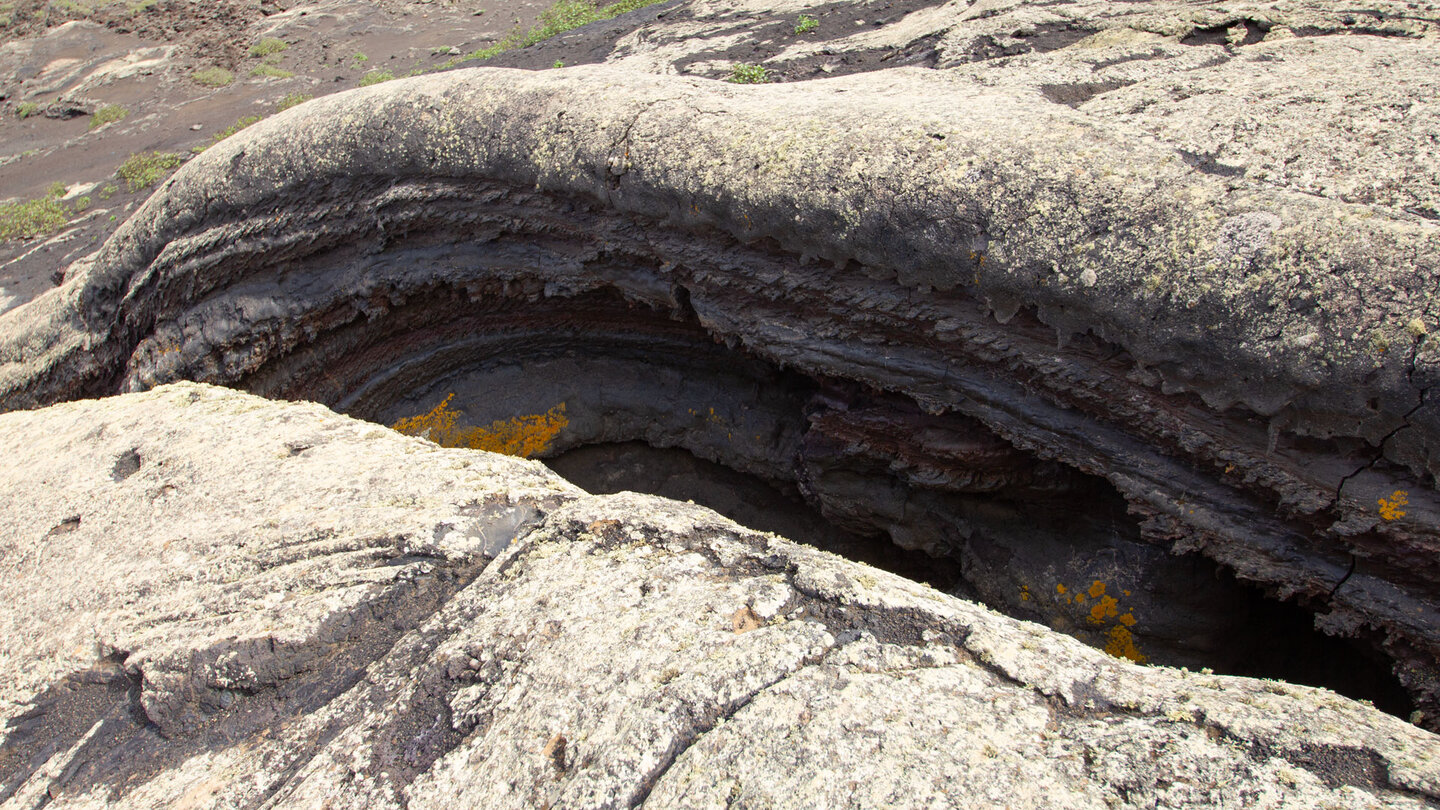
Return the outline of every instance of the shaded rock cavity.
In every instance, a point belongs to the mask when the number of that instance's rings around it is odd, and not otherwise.
[[[1371,700],[1390,712],[1406,714],[1414,707],[1379,655],[1315,631],[1309,610],[1275,603],[1200,554],[1175,554],[1144,539],[1139,520],[1109,482],[1018,448],[977,421],[956,413],[930,413],[911,398],[854,382],[793,372],[716,338],[700,325],[685,288],[669,290],[670,309],[639,305],[609,291],[526,301],[441,288],[391,309],[385,316],[321,336],[303,354],[270,363],[249,380],[253,389],[270,395],[327,401],[343,411],[443,444],[541,458],[574,483],[597,494],[637,491],[703,504],[750,527],[785,536],[1050,626],[1125,659],[1288,679]]]

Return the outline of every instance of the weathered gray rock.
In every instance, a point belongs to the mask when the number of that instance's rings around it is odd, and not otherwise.
[[[388,425],[450,401],[467,428],[565,409],[544,453],[599,441],[649,440],[796,486],[831,518],[935,554],[954,554],[992,586],[986,597],[1059,626],[1086,622],[1070,605],[1028,598],[1094,573],[1097,550],[1123,546],[1115,580],[1179,589],[1168,554],[1199,554],[1383,655],[1431,724],[1440,723],[1440,410],[1428,394],[1437,377],[1437,172],[1433,4],[1377,3],[1360,12],[1333,2],[1228,4],[1098,3],[859,4],[820,10],[819,42],[793,33],[799,3],[677,3],[617,43],[606,64],[546,72],[464,71],[394,82],[312,102],[250,128],[189,163],[96,254],[70,267],[64,287],[0,317],[0,407],[20,408],[191,378],[323,403]],[[995,494],[1017,513],[1038,502],[1064,517],[1091,492],[1086,476],[1103,478],[1140,522],[1110,531],[1112,512],[1087,527],[1071,561],[1034,565],[964,497]],[[708,80],[738,62],[764,59],[788,78],[859,74],[749,88]]]
[[[15,560],[2,583],[4,726],[0,728],[0,807],[709,807],[728,802],[749,806],[1422,807],[1440,797],[1440,739],[1326,690],[1128,664],[1052,632],[821,552],[746,530],[701,508],[636,494],[587,497],[531,462],[433,445],[303,404],[282,404],[207,386],[178,383],[148,392],[0,416],[0,445],[9,460],[0,489],[4,560]]]

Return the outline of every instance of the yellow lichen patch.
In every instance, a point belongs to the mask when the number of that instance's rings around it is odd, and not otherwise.
[[[455,423],[459,413],[448,407],[455,394],[451,393],[445,399],[429,412],[412,417],[403,418],[391,425],[392,429],[405,434],[429,439],[439,444],[446,445],[442,439],[451,437],[455,431]]]
[[[1149,659],[1141,653],[1136,645],[1132,634],[1128,627],[1121,625],[1114,625],[1106,634],[1107,640],[1105,651],[1112,656],[1125,658],[1137,663],[1144,663]]]
[[[554,439],[568,424],[563,402],[544,413],[521,416],[496,421],[481,427],[458,425],[460,413],[449,406],[454,397],[453,392],[430,411],[419,415],[398,420],[391,427],[402,433],[426,438],[444,447],[461,447],[529,458],[546,451]]]
[[[1101,596],[1090,609],[1089,622],[1098,626],[1104,623],[1105,619],[1117,616],[1119,612],[1117,600],[1110,596]]]
[[[1031,597],[1027,586],[1022,585],[1020,591],[1020,599],[1023,601],[1029,601]]]
[[[1105,640],[1104,648],[1107,653],[1143,664],[1147,659],[1140,651],[1131,629],[1137,625],[1138,621],[1133,611],[1123,607],[1119,598],[1106,593],[1109,589],[1106,583],[1100,580],[1093,580],[1090,586],[1082,590],[1073,589],[1063,583],[1057,583],[1054,589],[1056,605],[1073,605],[1085,611],[1084,621],[1092,626],[1094,632],[1103,636]],[[1022,599],[1028,599],[1028,589],[1022,588]],[[1131,591],[1117,588],[1126,597],[1130,597]]]
[[[1389,499],[1382,498],[1378,500],[1380,517],[1388,522],[1404,517],[1407,513],[1401,508],[1408,505],[1408,491],[1396,490]]]

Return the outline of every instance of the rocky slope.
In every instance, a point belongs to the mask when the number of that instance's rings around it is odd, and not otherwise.
[[[0,807],[485,807],[934,806],[1199,807],[1236,806],[1423,807],[1440,797],[1440,740],[1406,723],[1320,689],[1132,665],[1049,631],[861,565],[738,526],[696,506],[639,495],[588,496],[532,462],[430,444],[305,404],[289,404],[185,382],[143,393],[0,415],[0,450],[8,460],[0,490],[0,547],[9,570],[0,583]]]

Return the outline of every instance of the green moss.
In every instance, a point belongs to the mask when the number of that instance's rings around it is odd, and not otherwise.
[[[41,105],[37,102],[24,102],[16,106],[16,115],[22,119],[27,118],[38,113],[41,109]]]
[[[312,95],[295,92],[291,92],[281,99],[277,108],[277,112],[285,110],[298,105],[313,98]]]
[[[763,66],[757,65],[737,64],[732,67],[731,73],[727,81],[734,83],[749,83],[753,84],[764,83],[769,80],[769,73]]]
[[[257,58],[262,58],[283,52],[289,48],[288,44],[279,38],[267,37],[260,40],[249,49],[250,56]]]
[[[368,71],[359,81],[359,87],[365,87],[392,80],[396,78],[395,74],[388,70]]]
[[[126,182],[131,192],[147,188],[157,183],[185,161],[185,157],[181,154],[156,152],[138,153],[132,155],[123,162],[117,170],[117,175]]]
[[[295,75],[293,72],[276,67],[270,64],[261,64],[250,71],[250,77],[279,78],[289,78]]]
[[[64,184],[56,183],[49,188],[45,196],[37,199],[0,205],[0,240],[23,239],[46,235],[62,229],[71,219],[78,208],[73,209],[61,199],[65,192]],[[82,197],[87,205],[89,200]]]
[[[802,35],[813,31],[818,28],[818,19],[810,15],[802,14],[801,13],[793,30],[795,35]]]
[[[93,114],[88,129],[93,130],[110,123],[120,121],[129,115],[129,111],[126,107],[119,105],[103,105]]]
[[[203,86],[212,87],[222,87],[227,86],[235,80],[232,72],[218,67],[211,67],[195,71],[192,75],[192,79]]]

